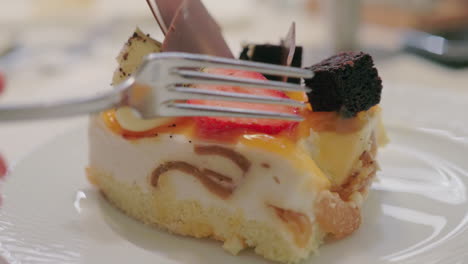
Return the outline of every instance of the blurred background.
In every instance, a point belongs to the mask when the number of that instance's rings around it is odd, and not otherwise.
[[[305,49],[304,66],[309,66],[340,50],[363,50],[373,55],[384,83],[384,103],[389,123],[416,123],[422,126],[440,126],[468,136],[468,119],[463,113],[462,107],[468,102],[468,6],[468,0],[238,0],[234,1],[202,0],[220,24],[231,48],[238,55],[243,42],[278,43],[281,37],[285,36],[292,21],[296,22],[297,43]],[[110,88],[110,80],[116,64],[115,58],[123,44],[137,26],[144,31],[161,40],[162,35],[144,0],[17,0],[3,2],[0,11],[0,71],[6,79],[6,90],[0,98],[0,104],[7,103],[41,101],[93,94]],[[0,153],[5,153],[10,160],[16,160],[36,145],[83,121],[84,117],[70,119],[23,123],[0,123]],[[452,113],[449,118],[433,110],[439,107],[447,108]],[[424,92],[424,99],[414,102]],[[459,100],[451,101],[454,93]]]

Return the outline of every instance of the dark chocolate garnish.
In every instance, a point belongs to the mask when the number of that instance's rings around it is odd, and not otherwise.
[[[368,54],[361,52],[344,52],[333,56],[309,68],[316,74],[313,78],[305,80],[305,85],[312,89],[307,95],[314,111],[319,112],[330,112],[335,111],[339,112],[342,117],[347,118],[354,117],[361,111],[365,111],[378,104],[381,98],[382,82],[374,65],[372,57]]]
[[[250,44],[245,46],[244,46],[239,58],[242,60],[247,60],[251,61],[267,63],[279,65],[283,65],[284,56],[288,56],[284,52],[284,47],[278,45],[264,44],[260,45]],[[296,47],[291,66],[296,67],[302,67],[302,46],[296,46]],[[272,80],[281,81],[282,77],[280,76],[264,75],[267,79]],[[300,78],[288,78],[288,82],[293,83],[300,83]]]
[[[229,58],[235,58],[222,35],[221,29],[214,19],[200,0],[183,0],[174,15],[165,37],[162,47],[162,52],[185,52],[190,53],[210,55]]]

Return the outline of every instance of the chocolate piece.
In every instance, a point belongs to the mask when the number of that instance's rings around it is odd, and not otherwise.
[[[167,34],[168,29],[171,24],[172,20],[175,16],[178,9],[181,5],[183,1],[184,0],[149,0],[150,8],[151,8],[158,23],[160,27],[164,34]],[[156,14],[156,8],[158,12]],[[155,6],[152,5],[154,2]]]
[[[294,56],[296,49],[296,36],[295,23],[294,21],[291,25],[289,30],[285,38],[281,40],[281,46],[283,47],[284,51],[283,61],[283,65],[287,66],[291,66]]]
[[[321,112],[328,112],[335,111],[339,112],[342,117],[347,118],[356,116],[360,111],[364,111],[379,103],[381,98],[382,82],[373,63],[372,57],[368,54],[361,52],[344,52],[331,57],[321,62],[310,67],[314,71],[315,75],[313,78],[305,80],[305,84],[312,89],[307,95],[314,111]]]
[[[184,0],[178,8],[169,28],[162,46],[163,52],[182,52],[193,53],[217,56],[221,57],[234,58],[234,57],[222,35],[221,29],[200,0]]]
[[[239,58],[242,60],[246,60],[260,62],[269,63],[279,65],[283,65],[284,57],[289,56],[286,54],[284,54],[285,50],[283,46],[277,45],[266,44],[260,45],[251,44],[244,46]],[[291,66],[296,67],[302,67],[302,46],[296,46],[294,54],[292,61]],[[283,77],[279,76],[265,75],[266,79],[281,81]],[[293,83],[300,83],[300,79],[296,78],[288,78],[288,82]]]

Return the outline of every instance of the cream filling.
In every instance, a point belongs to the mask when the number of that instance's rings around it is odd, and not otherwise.
[[[101,118],[97,117],[92,117],[89,130],[90,150],[90,167],[109,173],[117,180],[123,183],[137,185],[146,193],[154,188],[149,183],[149,178],[154,169],[161,164],[168,161],[185,161],[199,168],[206,168],[230,177],[240,184],[228,199],[224,200],[211,192],[193,176],[176,170],[166,172],[160,177],[167,177],[175,189],[177,197],[182,200],[194,200],[199,202],[205,207],[214,207],[223,208],[234,211],[240,211],[247,220],[254,220],[274,225],[288,239],[294,244],[294,237],[269,205],[302,213],[308,216],[312,224],[314,220],[314,202],[317,194],[329,185],[326,178],[320,177],[309,171],[301,171],[295,167],[294,163],[280,155],[260,149],[255,149],[241,144],[226,146],[245,156],[251,163],[250,168],[246,174],[231,160],[221,156],[213,155],[199,155],[194,152],[194,145],[207,145],[207,143],[190,139],[183,135],[160,134],[158,137],[129,141],[114,133],[106,127]]]

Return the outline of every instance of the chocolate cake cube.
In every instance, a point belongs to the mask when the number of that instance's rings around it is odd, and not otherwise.
[[[312,79],[305,79],[305,85],[312,89],[307,95],[314,111],[321,112],[328,112],[335,111],[339,112],[342,117],[347,118],[354,117],[358,113],[369,109],[380,102],[382,89],[382,82],[374,65],[372,57],[368,54],[361,52],[344,52],[333,56],[309,68],[314,71],[315,75]]]

